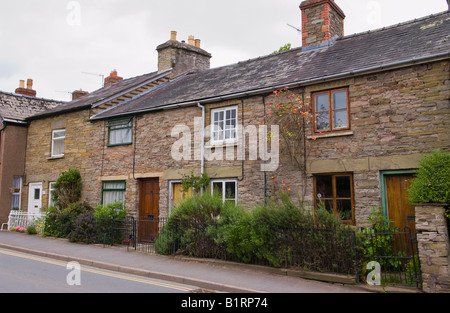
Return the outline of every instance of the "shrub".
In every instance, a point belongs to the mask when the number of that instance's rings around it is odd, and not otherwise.
[[[94,213],[95,217],[100,218],[108,218],[112,219],[113,218],[119,220],[125,219],[127,212],[126,210],[123,202],[118,201],[116,202],[105,206],[99,205],[97,206]]]
[[[197,257],[223,257],[226,252],[226,258],[247,263],[251,262],[266,263],[279,268],[292,254],[299,253],[298,249],[305,248],[312,252],[311,264],[329,251],[329,241],[339,244],[343,239],[339,232],[334,230],[342,228],[340,222],[334,215],[323,210],[315,216],[308,211],[293,204],[287,195],[280,194],[279,198],[269,202],[267,206],[260,205],[249,212],[231,203],[223,203],[222,198],[206,194],[202,196],[195,195],[181,203],[173,212],[161,233],[155,242],[155,252],[162,254],[182,253]],[[318,231],[318,227],[325,228],[330,228],[335,232]],[[293,248],[285,249],[289,244],[293,244],[297,250]],[[303,246],[298,244],[301,238]]]
[[[417,175],[412,181],[409,190],[409,201],[412,203],[450,203],[450,152],[439,152],[435,151],[425,157],[419,162],[420,166],[418,170]]]
[[[33,225],[29,225],[31,226],[28,226],[26,230],[27,234],[33,235],[37,234],[37,231],[35,226]]]
[[[59,210],[54,207],[48,208],[45,222],[46,228],[45,226],[44,236],[52,236],[62,238],[67,238],[71,232],[74,228],[74,222],[77,218],[79,216],[87,212],[91,212],[94,210],[86,203],[72,203],[67,205],[66,209],[62,210]]]
[[[96,238],[96,225],[94,215],[92,211],[87,211],[77,216],[73,221],[73,228],[68,235],[68,239],[73,242],[82,242],[87,244],[91,244],[95,242]]]
[[[174,210],[155,244],[155,252],[162,254],[172,254],[175,246],[180,253],[198,257],[205,257],[215,253],[216,248],[214,240],[214,236],[217,226],[217,222],[224,207],[221,197],[213,196],[207,192],[203,195],[196,194],[179,204]]]
[[[82,183],[81,175],[79,171],[75,169],[70,169],[66,172],[63,172],[54,185],[54,190],[52,194],[52,199],[56,204],[58,208],[62,210],[66,208],[69,204],[78,202],[81,199]]]

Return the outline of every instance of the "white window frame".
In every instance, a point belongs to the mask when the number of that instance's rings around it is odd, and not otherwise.
[[[65,146],[66,130],[64,129],[61,129],[57,130],[53,130],[52,133],[52,144],[51,153],[51,157],[62,157],[66,154],[64,154]],[[63,143],[63,153],[61,154],[56,154],[54,153],[55,143],[57,141],[62,141]],[[63,132],[64,130],[64,136],[59,137],[55,138],[55,133],[59,132]]]
[[[238,112],[239,114],[238,106],[230,106],[226,107],[218,108],[211,110],[211,115],[210,136],[212,145],[216,145],[234,143],[238,143]],[[218,130],[222,133],[223,139],[216,140],[214,136],[215,132],[215,124],[216,122],[215,113],[219,113],[223,112],[223,124],[224,128]],[[235,128],[226,129],[226,115],[227,111],[236,111],[235,122]],[[233,129],[235,134],[234,138],[225,139],[225,135],[228,130],[232,131]]]
[[[56,182],[49,182],[49,184],[48,205],[49,208],[55,206],[53,202],[52,201],[52,193],[53,193],[55,189],[54,188],[54,184],[55,186]]]
[[[11,209],[18,208],[20,211],[21,207],[21,200],[22,182],[22,177],[18,176],[14,176],[13,179],[12,195],[11,204]],[[14,206],[14,197],[18,197],[18,206]],[[14,183],[14,181],[16,178],[18,179],[19,187],[16,187]],[[15,192],[15,188],[19,188],[19,190]]]
[[[237,205],[238,199],[238,183],[237,179],[214,179],[216,180],[211,180],[210,184],[211,188],[211,193],[213,196],[214,192],[214,184],[221,183],[222,183],[222,199],[225,204],[225,201],[230,201],[234,200],[236,205]],[[235,184],[235,198],[233,199],[227,199],[226,196],[226,183],[230,183],[231,182]]]

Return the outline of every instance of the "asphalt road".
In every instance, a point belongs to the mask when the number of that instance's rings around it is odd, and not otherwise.
[[[78,263],[70,263],[64,262],[3,249],[0,249],[0,293],[187,293],[199,288],[190,286],[125,274],[108,271],[85,266],[78,267]]]

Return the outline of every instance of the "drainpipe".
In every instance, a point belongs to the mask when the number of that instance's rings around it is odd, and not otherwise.
[[[201,148],[201,174],[204,174],[204,160],[205,142],[205,107],[200,104],[200,102],[197,102],[197,106],[202,109],[202,130],[201,135],[202,139]]]

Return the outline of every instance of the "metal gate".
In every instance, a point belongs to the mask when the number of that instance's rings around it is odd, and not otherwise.
[[[381,268],[381,284],[396,284],[416,287],[421,289],[422,283],[420,264],[418,254],[417,237],[415,233],[412,233],[410,227],[405,227],[402,231],[397,228],[364,229],[363,232],[367,237],[367,241],[364,248],[369,255],[369,261],[375,261],[379,263]]]

